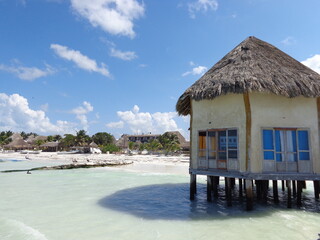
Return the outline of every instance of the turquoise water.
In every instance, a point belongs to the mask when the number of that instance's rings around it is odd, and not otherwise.
[[[304,194],[305,202],[302,209],[293,209],[289,210],[285,208],[285,197],[279,207],[275,207],[270,204],[256,204],[253,212],[243,211],[245,203],[236,198],[232,207],[227,207],[222,196],[219,200],[212,203],[206,203],[204,179],[199,179],[197,200],[192,202],[188,201],[189,191],[189,176],[185,174],[177,174],[133,172],[114,168],[99,168],[95,169],[85,169],[54,171],[38,171],[28,175],[24,172],[16,173],[0,173],[0,240],[57,240],[152,239],[172,239],[176,240],[203,239],[304,239],[316,240],[320,231],[320,210],[319,203],[312,198],[313,193],[310,185]],[[5,161],[0,163],[0,169],[26,168],[30,163]]]

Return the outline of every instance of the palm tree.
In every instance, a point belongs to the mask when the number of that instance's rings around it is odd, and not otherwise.
[[[174,152],[178,150],[180,150],[180,144],[179,139],[177,135],[172,133],[167,132],[165,133],[159,137],[159,142],[162,144],[164,151],[165,149],[166,155],[170,152]]]
[[[91,138],[87,135],[85,130],[80,130],[78,131],[77,131],[76,135],[76,139],[75,139],[77,144],[80,146],[82,146],[88,144],[89,144],[89,143],[91,140]]]

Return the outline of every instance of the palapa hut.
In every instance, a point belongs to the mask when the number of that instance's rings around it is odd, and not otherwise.
[[[266,193],[269,180],[273,180],[275,201],[277,201],[277,180],[286,180],[288,191],[288,206],[291,207],[291,189],[298,194],[297,203],[301,204],[301,193],[304,180],[314,180],[315,196],[319,198],[320,163],[319,154],[320,92],[320,75],[268,43],[253,37],[248,37],[218,62],[197,81],[182,94],[177,103],[176,109],[180,115],[190,115],[191,147],[190,170],[191,177],[190,196],[193,200],[196,184],[196,175],[208,175],[208,200],[211,200],[211,186],[216,192],[216,187],[219,176],[226,177],[226,190],[227,198],[231,196],[229,190],[235,178],[239,178],[240,195],[242,192],[242,179],[246,180],[246,185],[248,209],[252,208],[252,180],[256,180],[256,194]],[[232,204],[229,198],[228,203]]]
[[[60,143],[57,141],[55,142],[48,142],[41,145],[40,146],[41,149],[46,152],[57,152],[59,148]]]
[[[6,145],[4,145],[4,147],[5,149],[18,150],[32,149],[32,146],[24,140],[21,138],[15,138],[13,141]]]

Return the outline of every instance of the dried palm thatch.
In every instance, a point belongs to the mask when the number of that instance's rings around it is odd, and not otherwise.
[[[24,140],[22,138],[18,138],[14,140],[13,141],[6,145],[4,145],[4,148],[15,149],[30,149],[32,146]]]
[[[272,93],[290,98],[299,96],[310,97],[320,97],[320,75],[307,67],[272,45],[254,37],[248,37],[224,57],[209,70],[197,81],[182,94],[177,103],[176,108],[177,112],[181,115],[186,115],[190,114],[190,103],[191,99],[198,101],[205,99],[213,99],[221,95],[232,93],[242,93],[255,91],[260,92]]]

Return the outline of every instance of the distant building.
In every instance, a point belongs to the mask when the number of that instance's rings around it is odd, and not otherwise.
[[[153,140],[157,139],[162,135],[160,134],[153,134],[149,133],[151,134],[145,134],[129,135],[125,134],[121,136],[121,138],[116,141],[116,145],[121,148],[123,149],[127,149],[129,146],[129,142],[140,143],[147,143]],[[190,142],[186,141],[186,140],[179,131],[170,131],[168,132],[177,135],[178,138],[180,143],[180,148],[181,146],[182,150],[187,151],[190,149]]]

